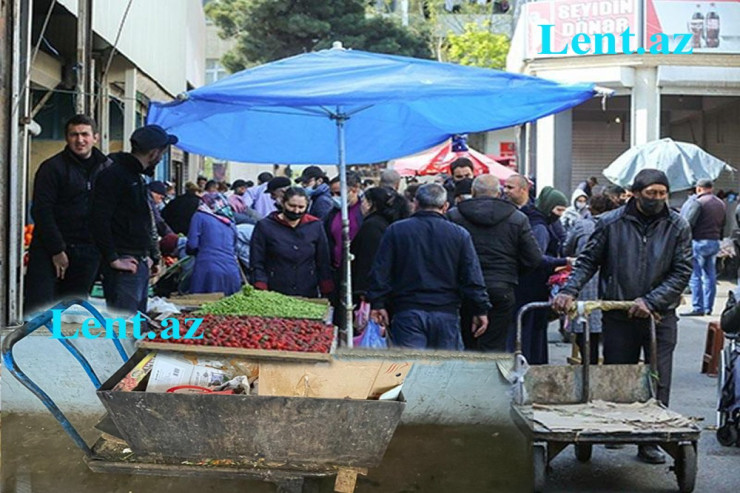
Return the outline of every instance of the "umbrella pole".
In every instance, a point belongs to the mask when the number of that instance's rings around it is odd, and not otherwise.
[[[346,168],[345,139],[345,134],[344,127],[347,117],[338,111],[335,117],[337,123],[339,156],[339,168],[341,199],[341,210],[343,253],[343,276],[341,284],[340,298],[340,302],[345,308],[344,318],[342,323],[345,327],[340,327],[346,333],[346,344],[348,348],[353,348],[353,313],[351,271],[350,242],[348,205],[348,192]]]

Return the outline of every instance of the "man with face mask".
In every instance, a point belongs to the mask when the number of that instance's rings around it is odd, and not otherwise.
[[[144,176],[153,176],[155,167],[160,161],[170,145],[177,143],[178,139],[157,125],[147,125],[134,131],[130,137],[131,151],[110,154],[113,164],[99,174],[94,188],[91,212],[91,230],[95,241],[102,255],[103,288],[108,308],[126,313],[146,312],[149,276],[157,273],[160,257],[153,214],[148,201],[148,191]]]
[[[642,350],[649,355],[649,317],[656,314],[658,380],[657,385],[657,397],[667,407],[669,402],[673,352],[677,338],[677,319],[675,310],[692,273],[691,231],[687,222],[667,206],[669,183],[664,172],[653,169],[644,169],[637,174],[632,185],[633,197],[623,206],[600,216],[594,232],[576,262],[574,270],[566,284],[552,303],[557,311],[566,311],[585,284],[601,268],[599,294],[602,300],[634,301],[635,305],[627,312],[619,311],[604,312],[603,319],[604,364],[637,364]],[[657,464],[665,462],[665,455],[654,445],[639,446],[638,458],[645,462]]]
[[[334,206],[332,199],[328,178],[323,170],[317,166],[310,166],[305,168],[301,175],[296,181],[302,184],[308,195],[311,201],[308,212],[309,214],[322,220],[324,220],[331,211]]]

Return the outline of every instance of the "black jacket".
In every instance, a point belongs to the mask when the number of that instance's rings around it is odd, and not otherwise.
[[[350,250],[354,257],[352,264],[352,279],[353,291],[355,295],[364,295],[369,288],[369,279],[370,271],[383,236],[390,223],[385,217],[377,213],[371,213],[364,220],[357,234],[351,244]]]
[[[562,292],[575,296],[600,267],[600,279],[599,294],[602,299],[631,301],[639,297],[643,298],[651,309],[659,313],[664,313],[676,307],[692,273],[691,231],[688,223],[676,213],[666,207],[661,214],[650,222],[645,222],[636,208],[635,199],[631,199],[626,205],[598,217],[596,227],[584,250],[579,256],[572,273]]]
[[[383,236],[370,273],[370,287],[367,294],[373,309],[389,308],[395,312],[414,309],[457,313],[463,299],[470,302],[475,315],[485,314],[491,309],[479,262],[469,233],[437,212],[419,211],[410,218],[395,222],[387,228]]]
[[[251,280],[255,287],[279,292],[283,294],[316,298],[320,291],[327,295],[333,288],[330,266],[328,243],[322,222],[310,215],[305,215],[299,225],[294,228],[280,220],[277,212],[274,212],[257,223],[250,241],[250,260]]]
[[[532,270],[538,266],[542,260],[542,253],[533,235],[527,217],[511,203],[500,199],[485,197],[462,201],[457,207],[447,214],[450,219],[464,228],[470,233],[479,259],[486,284],[489,288],[502,283],[516,286],[520,274]]]
[[[109,166],[113,162],[95,147],[92,151],[92,166],[86,169],[74,153],[66,148],[42,163],[36,173],[32,201],[31,214],[35,224],[35,228],[31,246],[34,248],[41,247],[50,255],[55,255],[63,251],[71,244],[92,244],[93,240],[89,228],[89,219],[92,186],[99,172]]]
[[[148,256],[157,261],[160,257],[157,245],[157,238],[152,212],[149,205],[147,187],[142,175],[142,164],[130,153],[121,152],[109,155],[114,163],[99,174],[95,183],[91,219],[91,228],[94,239],[105,261],[109,263],[124,255],[137,255]]]
[[[180,234],[187,235],[189,230],[191,220],[198,208],[200,203],[200,198],[194,193],[188,192],[176,197],[165,206],[161,212],[161,216],[174,232]]]

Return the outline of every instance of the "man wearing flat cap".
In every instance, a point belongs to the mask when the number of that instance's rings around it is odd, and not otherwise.
[[[599,297],[604,300],[634,301],[635,305],[627,312],[611,311],[603,313],[604,364],[635,364],[639,362],[641,350],[650,355],[649,316],[656,316],[658,382],[656,398],[667,407],[669,402],[673,354],[677,337],[677,319],[675,311],[692,272],[691,232],[687,222],[667,206],[669,183],[664,172],[653,169],[644,169],[637,174],[632,185],[633,196],[624,206],[599,216],[594,232],[576,262],[571,276],[552,304],[557,311],[567,311],[587,281],[600,269]],[[665,462],[665,456],[656,445],[640,445],[637,458],[645,462],[657,464]]]
[[[308,213],[322,220],[325,219],[334,207],[329,183],[329,179],[321,168],[317,166],[309,166],[303,170],[300,177],[295,180],[301,184],[307,192],[311,201],[309,208]]]
[[[148,288],[150,273],[156,274],[160,257],[153,213],[148,200],[148,189],[144,176],[153,176],[155,167],[160,161],[170,145],[177,143],[178,139],[157,125],[147,125],[134,131],[130,137],[131,151],[110,154],[113,164],[99,174],[94,187],[91,214],[91,228],[94,239],[102,255],[103,289],[108,308],[130,314],[139,311],[146,312]]]
[[[716,260],[720,247],[720,241],[724,227],[726,207],[723,201],[713,194],[713,182],[707,178],[697,181],[695,196],[687,205],[683,216],[691,226],[692,234],[693,270],[690,282],[692,297],[692,311],[681,315],[685,316],[698,316],[711,315],[716,293]]]

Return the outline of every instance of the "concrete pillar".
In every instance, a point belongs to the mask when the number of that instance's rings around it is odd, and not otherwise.
[[[97,119],[100,134],[99,145],[100,150],[105,154],[110,153],[110,103],[109,82],[108,73],[106,72],[101,75],[99,93],[99,97],[97,110],[98,114]]]
[[[131,151],[129,138],[136,128],[136,112],[138,104],[136,99],[137,91],[137,68],[130,68],[125,71],[124,108],[123,143],[123,149],[127,152]]]
[[[552,186],[568,195],[571,187],[572,167],[572,111],[568,110],[537,120],[536,149],[536,167],[537,193],[545,186]]]
[[[631,146],[643,144],[660,138],[660,91],[657,84],[657,67],[652,67],[634,68],[634,83],[631,96],[631,131],[630,140]]]

